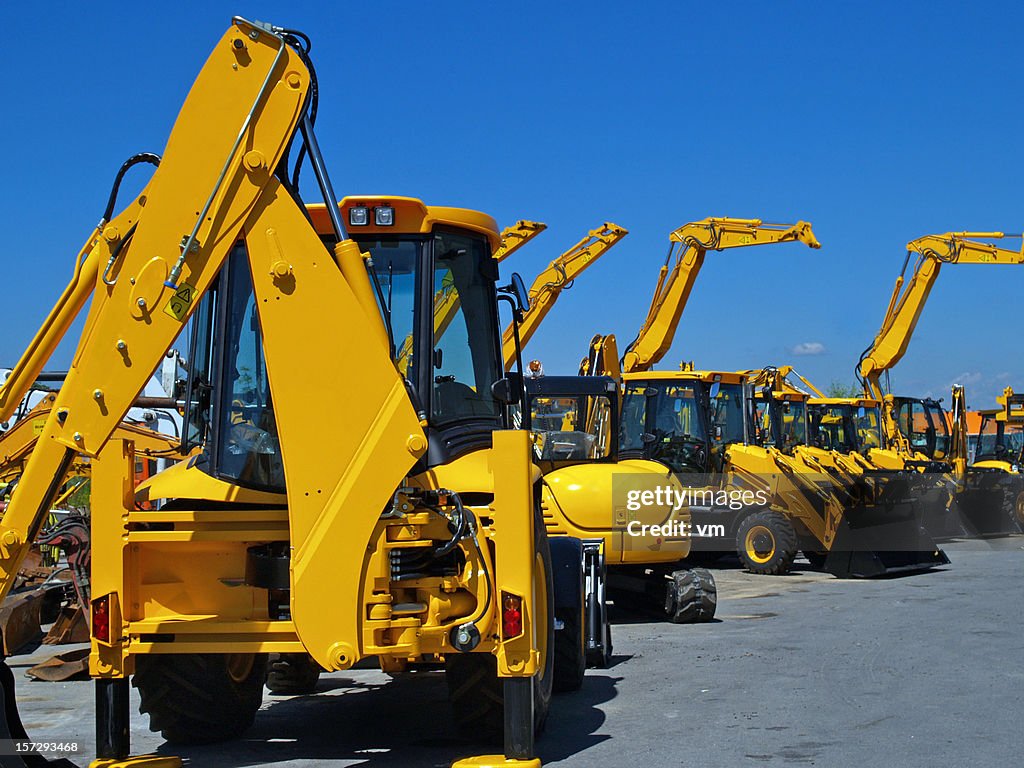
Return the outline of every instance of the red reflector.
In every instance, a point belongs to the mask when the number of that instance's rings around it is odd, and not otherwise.
[[[95,638],[104,642],[110,642],[110,630],[109,597],[105,596],[93,601],[92,608],[92,633]]]
[[[519,636],[523,633],[522,609],[522,598],[508,593],[503,593],[502,608],[503,634],[503,639],[508,639]]]

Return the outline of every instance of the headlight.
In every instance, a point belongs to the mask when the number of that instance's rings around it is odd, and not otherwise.
[[[365,206],[355,206],[349,209],[349,226],[367,226],[369,222],[369,209]]]
[[[374,208],[374,218],[376,226],[390,226],[394,225],[394,208],[390,206],[380,206]]]

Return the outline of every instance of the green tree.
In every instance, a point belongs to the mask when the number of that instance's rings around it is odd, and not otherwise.
[[[848,398],[857,397],[861,394],[861,390],[858,386],[845,384],[839,380],[833,379],[827,388],[826,393],[826,397],[837,398]]]

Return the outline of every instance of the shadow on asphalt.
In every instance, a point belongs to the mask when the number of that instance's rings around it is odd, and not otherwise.
[[[287,697],[266,696],[264,708],[258,714],[254,725],[243,739],[216,745],[189,746],[162,744],[157,754],[181,756],[191,768],[238,768],[279,763],[291,760],[350,760],[368,768],[404,768],[408,766],[447,766],[451,761],[472,755],[501,753],[501,744],[465,740],[456,731],[448,701],[447,688],[443,672],[423,672],[379,683],[362,681],[338,674],[322,678],[314,695]],[[598,707],[615,697],[619,678],[589,671],[580,691],[555,695],[544,733],[537,744],[543,762],[563,759],[611,737],[596,734],[606,717]],[[613,657],[613,666],[629,657]]]

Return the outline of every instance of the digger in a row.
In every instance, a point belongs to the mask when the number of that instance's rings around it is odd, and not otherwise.
[[[667,617],[677,624],[712,620],[717,606],[717,590],[712,575],[704,569],[683,568],[679,561],[689,553],[689,539],[684,535],[626,535],[627,518],[641,518],[649,525],[689,526],[688,510],[657,503],[640,515],[626,509],[620,497],[629,487],[652,489],[660,485],[679,491],[683,488],[656,462],[618,458],[620,392],[615,381],[606,377],[542,376],[539,361],[532,361],[526,384],[526,408],[513,408],[517,421],[532,434],[535,461],[543,473],[541,496],[544,521],[553,542],[579,541],[585,576],[585,611],[582,617],[569,612],[555,613],[561,624],[584,624],[586,664],[602,667],[609,663],[613,643],[606,607],[607,589],[623,586],[649,594],[664,606]],[[624,228],[606,222],[555,259],[535,279],[530,290],[530,310],[524,313],[522,323],[508,325],[502,338],[507,368],[514,361],[516,349],[527,344],[564,290],[628,233]],[[581,663],[567,648],[558,655],[569,670]],[[556,663],[556,687],[567,687]],[[580,677],[565,676],[572,688],[578,686]]]
[[[547,539],[528,434],[507,428],[505,406],[523,398],[518,378],[503,375],[497,302],[525,310],[525,287],[496,288],[499,233],[491,217],[463,209],[429,206],[407,197],[336,197],[314,130],[317,86],[307,37],[297,32],[237,18],[215,48],[188,95],[161,158],[145,157],[158,166],[140,195],[115,214],[118,179],[102,221],[80,250],[73,279],[4,387],[0,402],[19,401],[90,299],[77,351],[0,524],[0,577],[6,594],[72,463],[84,455],[92,462],[91,674],[96,680],[98,766],[126,765],[129,757],[128,680],[137,687],[151,726],[171,741],[208,741],[236,736],[250,726],[260,705],[268,653],[306,655],[326,670],[344,670],[370,656],[391,674],[422,664],[445,666],[456,720],[473,734],[504,733],[504,751],[486,764],[537,764],[534,739],[546,720],[554,675],[555,610],[583,607],[581,567]],[[117,428],[168,349],[175,343],[190,345],[183,455],[195,452],[134,490],[135,440]],[[433,298],[442,287],[457,291],[460,307],[440,335],[433,329]],[[23,738],[9,668],[1,666],[7,736]],[[298,196],[298,170],[307,158],[325,204],[307,207]],[[312,372],[323,397],[333,403],[309,420],[308,392]],[[413,335],[407,368],[399,372],[396,344]],[[131,765],[169,765],[173,759],[132,758]]]
[[[932,399],[892,395],[882,383],[906,352],[922,312],[943,265],[1024,265],[1024,250],[1012,250],[984,241],[1018,237],[1000,232],[953,232],[924,236],[909,242],[903,268],[897,279],[880,328],[870,346],[862,354],[856,370],[866,396],[884,403],[882,414],[884,449],[871,452],[877,463],[894,468],[916,468],[946,483],[952,502],[947,506],[930,504],[926,525],[937,536],[998,534],[1018,530],[1015,509],[1020,481],[1009,467],[979,465],[968,467],[965,394],[962,387],[954,386],[951,406],[952,431],[941,403]],[[913,260],[913,270],[907,274]]]

